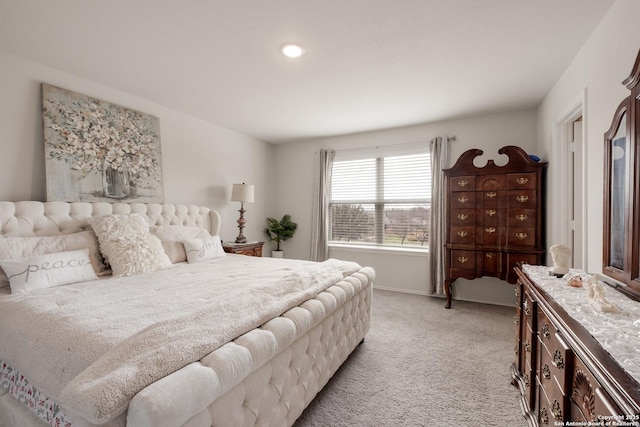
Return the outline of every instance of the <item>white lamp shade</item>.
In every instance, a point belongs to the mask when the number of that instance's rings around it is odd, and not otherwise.
[[[242,184],[233,184],[232,192],[231,197],[231,201],[235,201],[245,203],[254,203],[254,185]]]

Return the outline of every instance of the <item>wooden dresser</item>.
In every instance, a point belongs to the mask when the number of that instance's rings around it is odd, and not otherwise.
[[[611,354],[605,350],[595,338],[559,304],[533,279],[521,269],[517,268],[518,284],[516,290],[517,306],[515,320],[516,330],[515,360],[512,366],[512,381],[522,392],[522,411],[531,426],[597,425],[608,426],[640,426],[640,384],[616,362]],[[618,291],[607,287],[607,294]]]
[[[476,167],[473,162],[475,158],[483,154],[482,150],[474,149],[464,152],[452,167],[444,170],[447,211],[447,235],[445,247],[445,289],[448,309],[451,305],[451,285],[458,278],[472,279],[484,276],[496,277],[516,284],[516,278],[513,268],[523,263],[542,264],[544,255],[542,214],[543,200],[543,173],[546,163],[533,161],[524,150],[515,146],[505,146],[498,151],[510,158],[505,166],[498,166],[490,159],[484,167]]]

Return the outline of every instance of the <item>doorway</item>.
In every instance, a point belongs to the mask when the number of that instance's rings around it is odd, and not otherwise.
[[[583,110],[586,92],[581,98],[556,124],[556,131],[555,152],[558,160],[555,176],[555,199],[558,215],[555,224],[555,235],[559,240],[549,244],[563,243],[571,249],[572,254],[571,267],[576,268],[586,269],[586,253],[584,249],[586,240],[586,197],[584,190],[586,161],[585,136],[585,118]]]

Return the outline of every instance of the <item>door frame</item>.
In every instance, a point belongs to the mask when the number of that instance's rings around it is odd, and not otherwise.
[[[585,189],[587,180],[587,134],[586,130],[587,116],[586,111],[587,89],[585,88],[582,92],[556,121],[553,128],[553,151],[557,166],[553,168],[554,173],[552,182],[556,190],[551,192],[554,196],[555,218],[553,225],[553,235],[557,241],[549,242],[549,244],[561,243],[570,246],[570,204],[574,202],[570,198],[573,192],[569,190],[567,183],[570,182],[568,163],[570,158],[568,145],[573,134],[573,123],[582,116],[582,143],[581,157],[574,156],[574,167],[578,168],[582,185],[580,213],[581,217],[580,229],[573,230],[576,233],[580,233],[582,238],[579,259],[574,260],[579,268],[587,269],[587,255],[586,246],[588,229],[587,228],[587,200],[588,194]]]

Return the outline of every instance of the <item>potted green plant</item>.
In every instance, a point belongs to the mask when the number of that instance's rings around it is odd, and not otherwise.
[[[269,241],[274,242],[276,248],[272,252],[273,257],[283,257],[283,250],[280,249],[280,243],[285,241],[293,237],[297,229],[297,223],[293,222],[289,214],[285,214],[280,220],[272,217],[267,218],[267,227],[263,230],[268,237]]]

